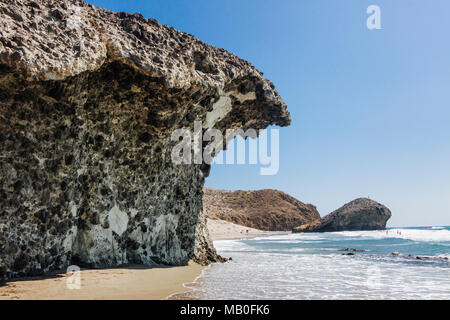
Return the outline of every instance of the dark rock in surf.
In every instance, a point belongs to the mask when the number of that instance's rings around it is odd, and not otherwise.
[[[345,249],[341,249],[338,251],[353,252],[363,252],[367,251],[363,249],[347,248],[343,248]]]

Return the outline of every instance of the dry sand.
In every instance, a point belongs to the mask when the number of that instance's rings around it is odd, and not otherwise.
[[[219,220],[207,219],[207,225],[212,241],[221,240],[233,240],[254,238],[254,237],[263,235],[272,234],[286,234],[290,232],[277,232],[271,231],[269,232],[242,226],[225,221]]]
[[[188,266],[178,267],[148,268],[141,266],[130,266],[119,268],[95,270],[84,270],[80,271],[81,281],[81,289],[67,289],[67,282],[70,276],[69,274],[55,274],[51,276],[32,278],[26,278],[15,281],[9,281],[4,286],[0,286],[0,300],[11,299],[40,300],[77,300],[81,299],[98,300],[116,299],[133,300],[154,300],[163,299],[174,293],[186,291],[182,283],[192,282],[200,274],[203,267],[193,263]]]
[[[194,281],[201,273],[203,267],[192,262],[188,266],[176,267],[164,267],[152,268],[141,266],[127,266],[118,268],[94,270],[90,269],[80,271],[81,289],[67,289],[67,282],[72,274],[56,273],[42,277],[26,278],[10,281],[0,286],[0,300],[22,299],[29,300],[78,300],[82,299],[93,300],[113,300],[117,299],[132,300],[153,300],[164,299],[173,294],[187,291],[183,284]],[[219,240],[246,239],[265,234],[272,234],[278,232],[267,232],[238,225],[224,221],[208,219],[207,225],[211,235],[212,240]],[[177,295],[182,299],[187,298],[183,295]]]

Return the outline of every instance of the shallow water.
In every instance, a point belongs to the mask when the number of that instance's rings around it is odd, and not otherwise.
[[[248,240],[218,241],[214,243],[219,253],[226,257],[233,257],[232,261],[222,264],[215,264],[205,270],[192,287],[193,291],[192,296],[201,299],[450,299],[450,227],[411,228],[391,229],[387,231],[371,231],[277,235],[260,237]],[[351,252],[355,255],[342,255],[350,252],[341,250],[346,248],[366,250],[362,252]]]

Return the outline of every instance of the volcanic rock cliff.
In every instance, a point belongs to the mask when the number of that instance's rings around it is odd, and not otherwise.
[[[293,229],[293,232],[323,232],[346,231],[375,230],[385,230],[387,222],[391,217],[391,211],[385,206],[375,201],[365,198],[359,198],[348,203],[318,221],[301,225]]]
[[[320,216],[315,206],[309,204],[305,204],[285,193],[277,190],[235,191],[227,191],[205,188],[203,196],[203,209],[207,218],[224,220],[230,222],[252,228],[268,231],[290,231],[295,227],[303,224],[315,222],[319,220]]]
[[[210,168],[205,164],[172,164],[171,157],[173,143],[169,137],[176,128],[192,128],[194,120],[202,120],[204,130],[214,127],[223,131],[228,128],[259,129],[272,124],[286,127],[291,121],[286,106],[272,84],[249,63],[223,50],[205,44],[190,35],[160,24],[139,14],[117,13],[95,7],[82,1],[24,0],[1,0],[0,6],[0,197],[0,273],[9,276],[39,273],[64,267],[72,263],[94,267],[103,267],[129,263],[150,264],[154,262],[181,265],[192,259],[204,264],[219,259],[209,240],[202,208],[202,188]]]

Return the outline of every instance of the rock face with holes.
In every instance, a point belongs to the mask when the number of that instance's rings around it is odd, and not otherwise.
[[[387,222],[391,217],[391,211],[385,206],[375,201],[365,198],[359,198],[348,203],[321,219],[313,222],[301,225],[293,229],[293,232],[329,232],[346,231],[379,230],[383,230],[386,228]]]
[[[223,131],[228,128],[260,129],[272,124],[286,126],[291,122],[285,105],[271,83],[249,63],[223,50],[205,44],[190,35],[160,24],[139,14],[117,13],[95,7],[82,1],[4,0],[0,2],[0,192],[0,273],[5,277],[39,273],[61,268],[74,263],[82,266],[103,267],[128,263],[184,265],[191,259],[204,264],[220,260],[210,242],[202,209],[202,188],[210,167],[205,164],[190,164],[176,165],[171,161],[171,133],[178,128],[193,128],[195,119],[203,122],[203,131],[213,127]]]

